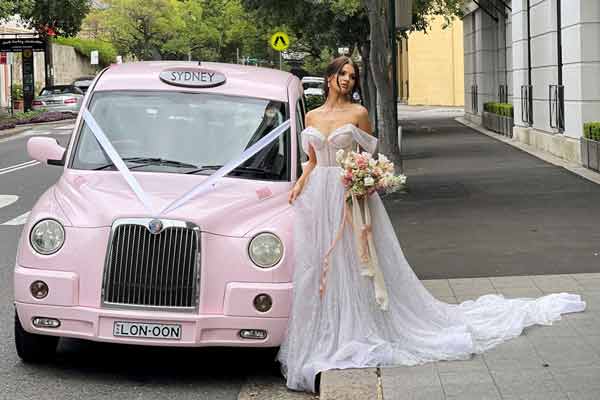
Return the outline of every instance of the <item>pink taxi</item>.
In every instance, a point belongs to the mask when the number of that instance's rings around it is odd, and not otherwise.
[[[61,178],[42,195],[30,214],[19,243],[14,274],[15,318],[15,339],[18,355],[25,361],[43,361],[54,355],[59,337],[81,338],[96,341],[158,346],[239,346],[278,347],[285,333],[292,296],[292,212],[287,202],[287,193],[301,171],[302,154],[298,137],[305,121],[301,81],[287,72],[232,64],[184,62],[147,62],[113,65],[98,75],[86,95],[67,150],[50,138],[30,138],[26,148],[35,160],[64,167]],[[279,129],[266,145],[260,140]],[[210,175],[226,172],[220,179]]]

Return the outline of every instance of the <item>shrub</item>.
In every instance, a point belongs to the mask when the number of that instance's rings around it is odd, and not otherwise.
[[[23,89],[21,84],[13,84],[11,88],[11,97],[13,101],[18,100],[22,100],[23,98]]]
[[[108,66],[116,61],[117,52],[112,44],[100,40],[76,38],[70,37],[69,38],[63,37],[59,37],[52,40],[55,43],[70,46],[74,48],[79,53],[85,57],[90,58],[91,50],[98,50],[99,54],[99,65],[104,67]]]
[[[588,139],[596,141],[600,141],[600,122],[589,122],[584,124],[584,137],[588,138]]]
[[[325,101],[324,96],[312,95],[310,96],[306,96],[306,105],[307,111],[309,111],[322,105]]]
[[[496,114],[502,116],[513,118],[514,114],[513,105],[509,103],[489,102],[484,103],[484,111]]]

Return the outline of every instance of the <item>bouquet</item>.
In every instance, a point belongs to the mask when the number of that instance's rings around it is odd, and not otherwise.
[[[402,174],[398,175],[394,175],[394,164],[384,155],[379,153],[377,159],[373,158],[371,154],[366,152],[359,153],[354,151],[346,152],[341,148],[336,154],[336,160],[343,170],[341,173],[342,182],[349,196],[360,197],[370,195],[375,192],[384,193],[389,193],[394,192],[402,188],[406,182],[406,176]]]

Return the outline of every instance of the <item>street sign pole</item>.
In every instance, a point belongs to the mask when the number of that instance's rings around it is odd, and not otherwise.
[[[282,55],[280,51],[279,54],[279,69],[282,70]]]

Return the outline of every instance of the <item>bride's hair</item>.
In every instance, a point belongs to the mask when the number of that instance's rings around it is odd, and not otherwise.
[[[339,88],[339,73],[346,64],[350,64],[354,68],[355,74],[355,83],[352,91],[349,95],[351,101],[353,101],[354,94],[357,93],[362,100],[360,82],[359,68],[357,64],[349,57],[345,56],[341,56],[334,59],[330,62],[326,68],[325,72],[324,91],[324,98],[327,99],[329,91],[329,87],[328,80],[330,77],[335,75],[338,86]]]

